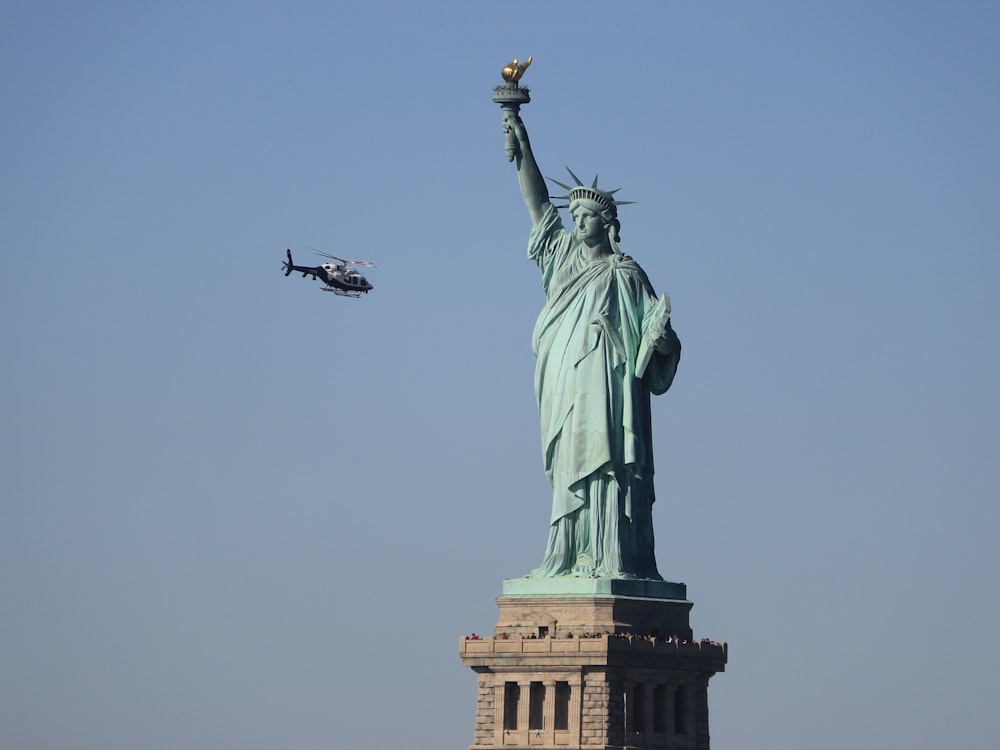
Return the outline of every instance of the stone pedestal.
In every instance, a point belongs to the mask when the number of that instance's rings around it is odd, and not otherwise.
[[[571,748],[593,750],[637,748],[708,750],[709,742],[707,687],[710,676],[725,669],[727,644],[694,639],[687,619],[692,606],[683,584],[647,581],[617,581],[578,579],[514,579],[504,583],[504,595],[498,599],[499,617],[493,636],[467,636],[460,641],[461,660],[478,674],[478,701],[473,750],[502,746],[506,748]],[[681,595],[677,599],[635,594],[651,593]]]

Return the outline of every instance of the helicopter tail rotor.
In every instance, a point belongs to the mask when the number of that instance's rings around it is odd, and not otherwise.
[[[286,278],[292,272],[293,268],[293,264],[292,257],[290,249],[287,249],[287,255],[288,259],[287,262],[283,262],[283,266],[285,271]]]

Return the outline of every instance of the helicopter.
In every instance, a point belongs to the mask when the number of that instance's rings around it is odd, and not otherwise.
[[[357,298],[373,289],[373,285],[358,271],[347,266],[353,266],[377,268],[376,264],[369,262],[343,259],[311,248],[317,254],[338,262],[336,263],[325,263],[315,267],[298,266],[293,263],[291,251],[287,250],[287,261],[283,262],[284,276],[288,276],[294,271],[301,272],[304,277],[311,275],[315,281],[318,277],[327,285],[322,289],[341,296]]]

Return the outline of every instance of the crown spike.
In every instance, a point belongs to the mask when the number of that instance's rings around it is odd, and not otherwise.
[[[596,189],[598,186],[598,174],[595,173],[595,176],[593,181],[591,187]]]
[[[577,186],[583,186],[583,182],[567,167],[566,168],[569,173],[573,178],[575,181]]]
[[[549,180],[565,190],[570,191],[573,189],[572,187],[550,177],[549,176]]]

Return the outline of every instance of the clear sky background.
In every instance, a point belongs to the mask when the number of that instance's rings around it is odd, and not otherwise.
[[[998,737],[1000,410],[996,293],[1000,267],[1000,7],[995,2],[369,2],[40,2],[6,3],[0,28],[2,422],[0,435],[0,746],[14,750],[238,750],[393,747],[466,748],[473,740],[476,679],[458,660],[459,638],[493,630],[502,579],[522,576],[541,561],[549,512],[532,384],[531,328],[543,301],[537,270],[524,256],[529,224],[491,95],[509,58],[533,56],[525,118],[543,173],[564,180],[564,167],[622,192],[622,247],[644,266],[658,291],[669,291],[685,354],[671,392],[655,400],[657,562],[667,579],[688,583],[695,635],[730,643],[730,665],[709,683],[713,747],[747,750],[990,747]],[[310,248],[379,262],[368,297],[352,301],[321,292],[319,282],[280,273],[286,247],[311,264]]]

